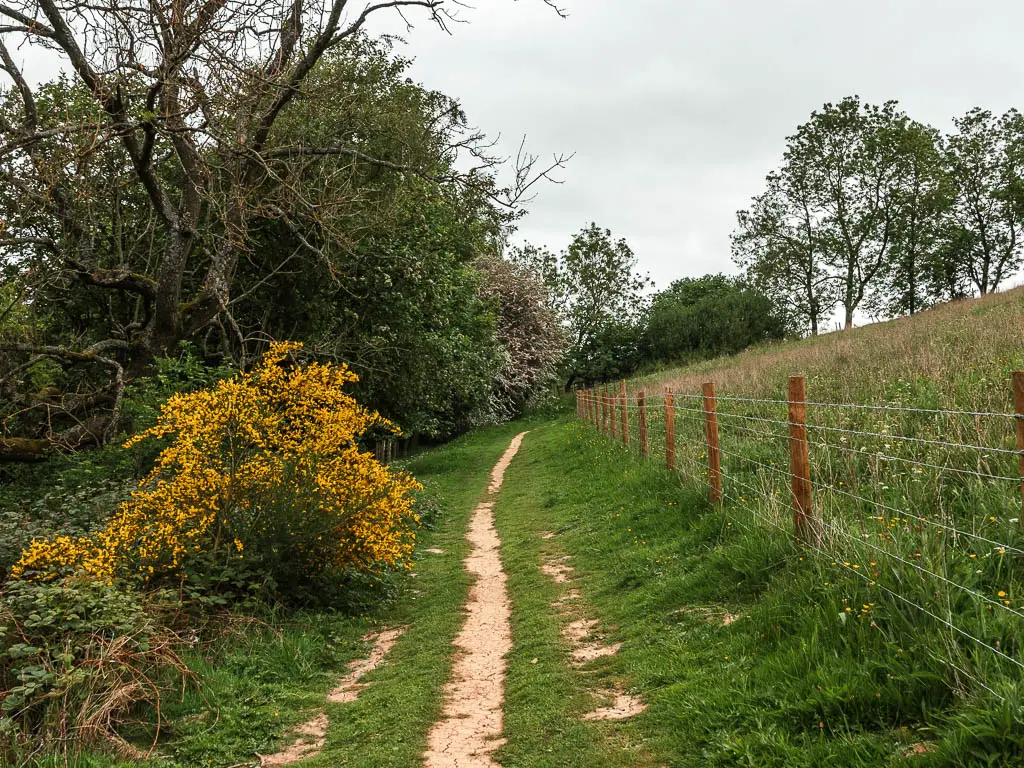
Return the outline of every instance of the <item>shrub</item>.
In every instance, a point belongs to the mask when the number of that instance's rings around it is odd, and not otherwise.
[[[89,536],[59,536],[30,543],[12,570],[13,577],[45,580],[79,572],[104,583],[132,577],[148,582],[182,575],[190,563],[205,562],[212,568],[244,564],[251,571],[253,559],[264,567],[259,570],[294,593],[314,584],[340,581],[348,571],[374,572],[407,566],[417,521],[410,492],[419,486],[409,475],[390,471],[360,448],[360,438],[371,429],[394,429],[384,418],[359,406],[342,388],[358,378],[343,365],[298,364],[295,359],[301,344],[276,343],[254,370],[193,393],[174,395],[164,405],[155,425],[126,442],[129,447],[151,438],[170,440],[148,477],[100,530]]]
[[[112,743],[123,752],[132,753],[132,748],[118,738],[114,730],[139,703],[158,704],[162,691],[161,680],[168,684],[188,673],[177,654],[178,636],[160,627],[136,593],[125,588],[78,580],[58,582],[11,582],[0,597],[0,763],[5,751],[30,751],[34,745],[45,743],[49,751],[63,752],[89,742]],[[163,673],[170,668],[178,673],[177,678]]]

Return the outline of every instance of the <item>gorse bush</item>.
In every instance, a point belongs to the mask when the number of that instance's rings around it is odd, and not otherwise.
[[[106,524],[113,510],[126,500],[152,468],[155,460],[165,445],[162,440],[149,440],[128,450],[116,442],[92,450],[50,453],[45,461],[21,464],[0,462],[0,582],[5,578],[32,539],[45,539],[61,534],[77,538],[90,535]],[[174,394],[207,388],[238,373],[226,366],[206,366],[191,345],[184,344],[175,356],[155,359],[152,376],[138,378],[126,385],[120,411],[119,428],[130,434],[153,426],[159,416],[161,405]]]
[[[413,547],[416,520],[411,493],[420,486],[410,476],[390,471],[360,448],[360,437],[371,430],[397,430],[380,416],[359,406],[342,388],[358,378],[344,366],[296,362],[301,344],[281,343],[273,345],[256,369],[197,392],[172,396],[164,405],[154,426],[126,441],[127,448],[151,439],[170,439],[142,484],[99,531],[84,537],[59,536],[31,542],[11,571],[15,578],[49,581],[76,572],[106,584],[121,579],[155,583],[162,579],[182,577],[193,565],[202,564],[205,570],[230,567],[271,580],[284,597],[295,597],[311,585],[342,584],[350,571],[377,572],[406,566]]]

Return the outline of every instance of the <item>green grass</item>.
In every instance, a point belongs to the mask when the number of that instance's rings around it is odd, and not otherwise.
[[[190,768],[257,764],[255,753],[269,754],[288,741],[288,730],[318,709],[326,709],[331,721],[325,748],[319,757],[305,761],[302,766],[419,766],[428,730],[440,712],[442,687],[450,671],[453,638],[458,630],[469,582],[461,564],[466,550],[464,534],[469,513],[484,492],[489,472],[518,429],[516,425],[479,431],[411,459],[407,467],[426,487],[424,496],[435,517],[434,527],[420,531],[414,574],[399,581],[398,592],[372,612],[357,616],[328,612],[282,613],[265,624],[241,622],[234,628],[219,627],[220,637],[201,652],[185,657],[198,680],[182,697],[166,697],[161,708],[166,721],[150,765],[160,768]],[[359,638],[378,626],[409,626],[382,666],[363,680],[372,683],[353,704],[325,704],[325,696],[345,670],[345,663],[369,650]],[[89,751],[72,760],[80,768],[125,768],[136,764]],[[152,734],[145,722],[125,736],[144,748]],[[35,768],[63,765],[63,759],[47,758],[28,764]],[[422,552],[427,548],[443,549],[441,556]]]
[[[649,461],[645,463],[584,425],[567,420],[533,431],[510,469],[496,509],[512,591],[515,646],[511,659],[506,716],[507,745],[499,754],[505,766],[669,765],[674,766],[738,766],[1019,765],[1024,753],[1018,680],[996,667],[984,670],[1006,700],[1004,704],[979,690],[961,690],[934,648],[941,641],[914,612],[879,595],[878,590],[795,546],[790,535],[767,528],[739,504],[712,509],[701,484],[688,484]],[[570,670],[556,630],[560,619],[549,604],[556,591],[538,574],[542,556],[570,553],[588,609],[623,647],[619,654],[582,672]],[[643,695],[650,709],[634,719],[618,723],[582,724],[579,716],[593,706],[585,693],[617,680]],[[558,531],[554,540],[539,539],[539,531]]]
[[[608,739],[607,729],[582,720],[583,714],[595,708],[587,687],[597,679],[571,669],[568,649],[559,634],[560,616],[552,604],[562,591],[539,570],[542,540],[537,536],[565,511],[549,509],[551,484],[557,485],[562,464],[550,464],[547,453],[536,450],[537,443],[546,444],[552,428],[545,425],[527,436],[522,450],[509,468],[496,507],[503,563],[509,578],[509,590],[513,604],[513,644],[506,687],[505,726],[508,742],[497,755],[504,766],[636,766],[648,764],[641,745],[626,739]]]
[[[1022,658],[1018,617],[978,596],[1017,611],[1024,601],[1024,569],[1012,550],[1001,552],[972,537],[946,535],[952,527],[1024,549],[1018,485],[955,472],[962,468],[1014,478],[1016,456],[1001,453],[981,462],[969,450],[929,447],[888,439],[886,433],[1012,448],[1011,423],[935,414],[810,409],[813,425],[880,433],[845,447],[811,448],[816,511],[836,532],[827,535],[820,552],[794,545],[787,482],[786,406],[721,399],[726,502],[721,509],[708,504],[702,417],[684,397],[677,419],[678,474],[664,470],[664,410],[650,409],[651,460],[642,463],[636,455],[636,413],[631,411],[632,451],[568,416],[481,430],[408,462],[439,514],[436,528],[421,535],[416,575],[396,582],[392,598],[368,614],[306,613],[277,616],[268,626],[245,625],[189,658],[201,684],[162,706],[169,723],[159,740],[157,768],[238,765],[287,741],[288,729],[317,710],[349,660],[366,652],[359,638],[374,626],[410,626],[356,703],[326,707],[331,722],[325,751],[302,766],[416,766],[437,715],[469,583],[462,566],[467,515],[483,493],[488,473],[516,432],[533,429],[508,472],[495,509],[513,610],[501,764],[509,768],[577,766],[1014,766],[1024,764],[1024,696],[1021,669],[943,624],[942,616],[1014,659]],[[695,366],[667,375],[678,393],[692,394],[703,380],[716,380],[720,394],[782,400],[788,373],[807,375],[811,399],[928,408],[1008,411],[1007,374],[1024,365],[1018,322],[1009,331],[1001,322],[1024,317],[1024,294],[1018,292],[937,310],[917,318]],[[562,590],[539,571],[544,558],[571,554],[586,615],[598,619],[610,642],[624,643],[619,654],[573,669],[559,628],[568,619],[551,605]],[[582,718],[598,704],[594,692],[617,685],[642,696],[649,709],[629,721],[594,723]],[[77,763],[82,768],[121,768],[130,764],[89,754]],[[947,467],[922,474],[913,461]],[[921,566],[970,591],[924,575]],[[651,378],[633,383],[651,388],[664,382]],[[936,613],[932,618],[894,593]],[[144,725],[132,740],[144,744]]]
[[[908,711],[923,713],[911,721],[935,729],[942,759],[961,764],[1015,764],[1024,749],[1011,734],[1024,717],[1019,707],[1024,654],[1020,628],[1024,601],[1024,532],[1010,384],[1011,371],[1024,369],[1024,341],[1018,329],[1024,317],[1024,289],[947,305],[913,317],[748,352],[636,379],[629,389],[648,389],[651,463],[657,466],[665,457],[663,386],[676,392],[676,450],[680,481],[707,494],[707,453],[699,392],[703,381],[717,386],[724,494],[730,521],[750,532],[745,554],[755,552],[759,541],[785,540],[792,529],[786,377],[806,376],[814,514],[822,533],[820,542],[803,553],[807,567],[820,572],[821,586],[850,586],[847,602],[804,626],[820,653],[836,653],[835,617],[845,613],[841,633],[865,662],[843,685],[849,701],[834,714],[860,723],[867,712],[886,728],[903,722]],[[819,596],[790,585],[784,599],[815,606]],[[799,667],[786,677],[786,685],[802,685],[807,676]],[[628,411],[636,451],[637,409]],[[884,406],[880,408],[836,407],[819,403]],[[876,703],[859,700],[874,694]]]

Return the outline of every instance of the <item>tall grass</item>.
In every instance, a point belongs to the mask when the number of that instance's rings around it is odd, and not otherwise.
[[[631,381],[629,412],[632,437],[637,435],[636,391],[647,389],[651,461],[665,461],[664,388],[675,392],[677,468],[685,483],[707,483],[707,456],[700,386],[710,380],[717,384],[725,515],[765,538],[793,538],[786,395],[789,375],[806,376],[814,513],[822,537],[805,548],[805,556],[823,561],[836,581],[850,584],[851,600],[839,618],[845,632],[859,633],[866,659],[884,657],[913,639],[916,649],[912,670],[937,683],[922,694],[934,700],[949,696],[982,695],[1001,701],[1015,699],[1024,666],[1020,637],[1024,624],[1024,553],[1019,464],[1012,413],[1011,371],[1024,369],[1024,289],[944,306],[910,318],[743,353]]]

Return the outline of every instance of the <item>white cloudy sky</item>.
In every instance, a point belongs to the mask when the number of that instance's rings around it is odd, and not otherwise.
[[[1016,0],[861,0],[857,3],[781,0],[562,0],[569,17],[561,20],[539,0],[478,0],[451,37],[421,24],[407,36],[406,54],[416,57],[414,77],[461,100],[471,119],[486,131],[504,135],[506,151],[513,151],[524,134],[535,153],[576,152],[562,186],[543,188],[520,228],[522,238],[559,249],[591,219],[628,239],[643,266],[661,287],[677,277],[732,269],[728,242],[736,211],[758,192],[765,174],[779,163],[785,137],[819,105],[855,93],[874,103],[896,98],[914,118],[948,129],[950,118],[978,105],[999,111],[1024,104],[1024,59],[1018,38],[1024,26],[1024,4]]]
[[[575,232],[592,220],[629,240],[642,265],[662,287],[677,277],[732,270],[728,244],[735,212],[760,190],[762,177],[780,161],[784,138],[819,105],[856,93],[872,103],[896,98],[914,118],[946,128],[950,118],[978,104],[997,111],[1024,104],[1024,60],[1018,38],[1024,26],[1024,3],[1014,0],[861,0],[855,4],[812,0],[560,0],[570,16],[562,20],[540,0],[474,0],[476,6],[459,11],[464,21],[448,35],[422,22],[408,34],[395,16],[377,16],[370,31],[400,31],[407,40],[403,53],[416,58],[413,77],[460,100],[473,122],[490,134],[502,134],[504,151],[513,153],[523,135],[537,154],[576,153],[560,186],[544,186],[521,225],[519,237],[560,250]],[[53,76],[57,62],[22,49],[19,53],[34,81]]]

